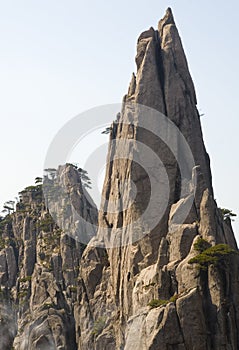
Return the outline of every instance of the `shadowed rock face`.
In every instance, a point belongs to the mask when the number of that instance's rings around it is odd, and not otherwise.
[[[122,111],[118,121],[112,125],[108,158],[110,162],[106,170],[101,207],[98,218],[99,228],[98,239],[118,243],[120,239],[123,246],[105,249],[82,246],[75,238],[71,227],[71,238],[55,224],[44,204],[40,186],[22,192],[22,200],[15,213],[11,214],[0,228],[0,348],[23,350],[33,349],[124,350],[138,349],[147,350],[219,350],[239,348],[239,277],[237,247],[229,219],[224,219],[214,200],[209,159],[204,146],[195,92],[182,45],[171,10],[168,9],[164,18],[159,22],[157,31],[152,28],[141,34],[138,40],[136,60],[137,74],[133,74],[128,93],[124,98]],[[143,142],[159,156],[167,173],[170,188],[168,202],[164,215],[154,228],[141,235],[141,239],[129,245],[129,238],[136,233],[128,224],[143,213],[151,191],[150,184],[144,170],[132,160],[141,158],[137,142]],[[162,113],[179,128],[191,149],[195,163],[184,179],[180,173],[176,158],[164,142],[155,138],[151,133],[139,127],[142,116],[133,112],[136,104],[144,105]],[[90,223],[97,224],[97,212],[90,198],[83,190],[80,177],[76,169],[69,165],[58,170],[60,180],[67,189],[70,202],[76,211]],[[199,254],[196,243],[200,237],[218,249],[218,244],[224,244],[224,249],[233,248],[233,253],[214,256],[217,261],[206,262],[201,258],[201,268],[189,261]],[[58,196],[51,209],[66,229],[70,227],[73,209]],[[128,210],[111,212],[109,203],[120,203],[119,208],[129,201],[132,191],[129,179],[136,184],[137,196]],[[127,153],[127,159],[122,160],[116,159],[117,145],[113,140],[130,140],[130,147],[123,146],[121,151]],[[163,189],[150,214],[150,219],[157,217],[164,195]],[[158,174],[157,183],[162,186],[161,176],[162,167],[154,164],[153,174]],[[159,119],[155,121],[154,129],[163,129]],[[181,152],[179,140],[175,140],[177,155]],[[102,228],[108,228],[108,237],[102,235]],[[84,234],[84,227],[80,226],[76,234]],[[143,218],[137,230],[144,230]],[[182,221],[184,211],[188,213],[186,219]],[[185,183],[185,191],[179,191]]]

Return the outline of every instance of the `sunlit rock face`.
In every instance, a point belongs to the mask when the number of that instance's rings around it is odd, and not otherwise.
[[[141,34],[138,40],[136,57],[137,73],[133,74],[127,95],[123,98],[123,105],[120,117],[112,126],[106,173],[101,206],[99,214],[99,236],[104,228],[108,228],[110,233],[105,239],[116,247],[107,249],[107,264],[104,265],[98,249],[87,247],[84,253],[81,266],[82,283],[86,284],[86,291],[82,291],[82,300],[88,300],[86,305],[76,310],[81,313],[76,321],[81,331],[79,337],[79,349],[87,349],[94,345],[98,349],[103,349],[107,345],[113,349],[221,349],[225,347],[236,349],[239,345],[236,327],[238,316],[238,281],[237,255],[233,253],[222,268],[212,264],[203,271],[198,268],[197,264],[189,264],[190,260],[198,254],[195,245],[200,237],[212,245],[225,244],[237,250],[236,244],[229,220],[224,221],[223,217],[214,200],[211,178],[210,161],[204,145],[194,86],[188,67],[182,44],[171,10],[168,9],[164,18],[159,21],[157,30],[151,28]],[[160,158],[167,173],[170,188],[168,202],[165,213],[155,228],[141,235],[141,239],[130,244],[130,237],[134,236],[134,231],[144,227],[144,221],[139,228],[130,226],[131,222],[142,216],[151,192],[149,181],[142,168],[133,160],[140,160],[139,141],[151,148]],[[148,116],[137,112],[137,108],[142,105],[162,113],[177,126],[190,148],[194,159],[194,166],[188,170],[189,177],[182,178],[178,168],[177,155],[183,155],[179,140],[172,140],[175,144],[176,156],[172,154],[166,144],[149,132],[150,127],[144,119]],[[132,182],[136,186],[137,196],[128,210],[112,212],[111,205],[122,201],[121,207],[127,206],[133,189]],[[149,216],[153,219],[159,214],[164,196],[163,190]],[[159,188],[163,184],[160,177],[162,172],[160,167],[154,164]],[[153,126],[155,130],[162,130],[163,126],[160,117]],[[119,144],[121,154],[128,153],[127,159],[119,160],[117,157]],[[102,326],[90,336],[91,323]],[[83,315],[87,315],[87,322],[83,319]],[[182,221],[185,212],[189,214]],[[131,141],[128,146],[124,140]],[[139,126],[146,125],[146,130]],[[96,275],[101,277],[97,282]],[[117,246],[120,239],[122,244]],[[151,302],[155,307],[150,308]]]

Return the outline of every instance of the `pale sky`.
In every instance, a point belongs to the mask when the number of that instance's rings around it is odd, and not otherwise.
[[[173,1],[152,0],[148,2],[139,0],[124,1],[94,1],[88,2],[79,0],[1,1],[0,20],[0,31],[1,57],[0,61],[1,127],[0,145],[1,149],[1,181],[0,186],[1,204],[15,197],[20,190],[34,182],[34,177],[42,175],[45,156],[49,145],[57,131],[74,116],[90,108],[100,105],[120,102],[127,90],[131,75],[135,68],[134,59],[137,38],[141,32],[152,26],[156,27],[158,21],[164,14],[167,7],[171,6],[182,39],[197,92],[199,109],[204,115],[202,121],[205,143],[211,159],[215,196],[219,206],[229,208],[239,214],[238,188],[239,168],[237,153],[239,142],[239,124],[237,111],[239,71],[238,64],[239,50],[238,39],[239,31],[238,27],[239,5],[238,1],[191,1],[187,0]],[[239,240],[239,218],[234,225]]]

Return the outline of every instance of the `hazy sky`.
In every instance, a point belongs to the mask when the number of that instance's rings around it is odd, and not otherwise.
[[[1,173],[0,194],[1,203],[15,197],[20,190],[33,183],[36,176],[41,176],[45,157],[49,144],[56,133],[68,120],[86,109],[104,104],[121,102],[122,96],[126,93],[132,72],[135,70],[134,58],[137,38],[142,31],[152,26],[156,27],[158,21],[164,14],[167,7],[171,6],[181,35],[198,96],[198,108],[205,114],[202,118],[205,143],[211,158],[215,195],[219,206],[230,208],[239,214],[239,191],[238,187],[239,169],[237,153],[239,142],[239,124],[237,112],[239,71],[238,64],[239,50],[238,39],[239,31],[238,27],[239,5],[238,1],[191,1],[187,0],[169,1],[152,0],[148,2],[139,0],[124,1],[75,1],[71,0],[7,1],[2,0],[0,12],[0,30],[1,58],[0,62],[1,128],[0,146],[1,150]],[[234,225],[239,239],[239,218]]]

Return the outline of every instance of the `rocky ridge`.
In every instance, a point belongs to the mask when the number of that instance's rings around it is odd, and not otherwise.
[[[1,349],[77,349],[75,333],[74,305],[77,299],[77,290],[80,261],[85,245],[61,229],[56,224],[45,205],[43,197],[42,183],[34,186],[30,186],[19,193],[20,199],[13,214],[9,214],[1,222],[0,280],[1,290],[0,294],[1,302]],[[69,165],[59,168],[58,177],[63,179],[72,204],[76,198],[77,206],[70,205],[65,199],[64,203],[58,202],[58,207],[55,208],[66,228],[69,220],[72,216],[73,209],[85,212],[88,220],[93,223],[97,223],[97,210],[87,199],[83,194],[82,184],[79,172],[74,166]]]

